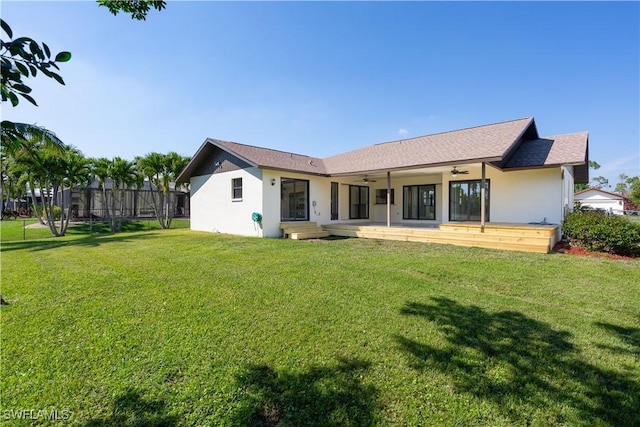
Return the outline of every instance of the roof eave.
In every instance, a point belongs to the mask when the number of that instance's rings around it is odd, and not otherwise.
[[[327,177],[333,176],[323,172],[317,172],[307,171],[295,169],[282,168],[270,166],[257,166],[261,169],[266,170],[266,169],[274,171],[296,173],[310,175],[316,176]]]
[[[452,161],[427,164],[414,165],[401,167],[373,169],[333,173],[329,170],[327,176],[334,177],[374,174],[384,172],[394,172],[420,169],[424,169],[447,166],[452,166],[470,163],[487,163],[499,161],[503,158],[500,157],[487,157],[489,158],[471,159],[463,159]]]
[[[207,141],[216,147],[222,150],[231,154],[241,160],[245,162],[253,167],[259,167],[264,166],[259,164],[258,164],[251,160],[244,157],[233,150],[218,143],[218,141],[207,137]]]
[[[543,169],[556,168],[566,166],[580,166],[585,163],[579,162],[574,163],[559,163],[539,165],[525,166],[509,167],[503,168],[499,168],[503,171],[507,172],[538,169]]]
[[[191,170],[194,166],[199,160],[199,155],[209,143],[209,138],[207,138],[201,145],[193,156],[176,179],[175,183],[189,183],[189,179],[191,178]]]

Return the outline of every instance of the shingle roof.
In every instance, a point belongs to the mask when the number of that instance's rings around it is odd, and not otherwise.
[[[504,169],[555,166],[573,164],[584,164],[588,140],[588,132],[575,133],[541,138],[528,141],[523,141],[512,156],[503,167]]]
[[[207,139],[208,142],[225,150],[254,166],[283,170],[294,171],[316,174],[326,175],[326,171],[322,159],[315,158],[308,156],[265,148],[241,144],[238,143],[213,139]]]
[[[588,132],[539,138],[533,117],[520,119],[373,145],[324,159],[232,142],[208,138],[178,178],[178,182],[187,181],[196,168],[201,153],[205,153],[204,148],[214,146],[235,156],[256,167],[275,169],[330,176],[369,173],[377,171],[387,171],[483,161],[492,163],[497,167],[509,169],[555,166],[573,164],[576,182],[588,181]]]
[[[442,164],[450,164],[476,160],[499,160],[505,154],[533,122],[533,118],[525,118],[505,122],[413,138],[374,145],[328,158],[324,160],[327,170],[332,174],[344,174],[408,168]]]

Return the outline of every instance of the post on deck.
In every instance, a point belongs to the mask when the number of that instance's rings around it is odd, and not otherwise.
[[[388,170],[387,175],[387,186],[386,197],[387,217],[387,227],[391,227],[391,184],[390,173]]]
[[[485,230],[485,208],[486,210],[485,202],[485,198],[486,192],[485,194],[486,176],[486,166],[485,162],[482,162],[481,167],[481,189],[480,193],[481,201],[481,216],[480,223],[481,227],[480,230],[483,234]]]

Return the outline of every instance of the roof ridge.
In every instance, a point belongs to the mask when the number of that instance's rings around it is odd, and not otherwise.
[[[539,139],[546,139],[563,136],[572,135],[585,134],[589,134],[589,131],[577,131],[579,132],[574,132],[558,134],[545,136],[540,136]]]
[[[533,118],[532,116],[529,116],[516,119],[508,120],[492,123],[481,125],[471,126],[459,129],[445,131],[422,135],[410,138],[406,138],[373,144],[373,146],[383,145],[386,144],[412,140],[425,137],[440,135],[456,132],[491,126],[503,124],[527,119],[532,120]]]
[[[270,151],[284,154],[289,155],[293,155],[310,158],[312,159],[321,160],[320,158],[314,157],[307,155],[302,154],[289,151],[278,150],[276,149],[258,146],[250,144],[239,143],[234,141],[230,141],[222,140],[214,138],[208,138],[208,140],[224,143],[229,143],[243,146],[257,149]]]

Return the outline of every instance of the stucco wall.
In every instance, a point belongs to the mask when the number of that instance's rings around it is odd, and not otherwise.
[[[262,209],[264,237],[279,237],[283,234],[279,227],[281,220],[281,179],[284,178],[305,180],[309,181],[309,221],[324,224],[330,222],[330,187],[331,179],[325,177],[265,169],[263,172],[263,185],[264,197]],[[270,183],[275,179],[274,186]]]
[[[262,180],[262,171],[257,168],[246,168],[248,169],[237,170],[193,177],[191,179],[191,229],[201,231],[217,232],[249,236],[263,236],[263,230],[252,221],[251,216],[253,212],[261,212],[263,206],[262,191],[263,187]],[[241,200],[232,200],[232,182],[233,178],[243,178],[243,196]]]
[[[442,178],[441,174],[433,175],[425,175],[417,177],[394,177],[392,172],[391,177],[391,187],[394,191],[395,195],[395,202],[391,207],[391,224],[397,224],[434,225],[442,222],[443,209],[442,202],[440,198],[442,193]],[[403,220],[403,187],[411,185],[435,185],[435,189],[436,201],[435,199],[436,216],[435,220]],[[375,205],[375,190],[380,189],[387,189],[386,177],[370,185],[372,209],[372,221],[380,223],[386,223],[387,219],[387,208],[386,204]]]
[[[331,223],[331,182],[339,182],[339,222],[349,222],[349,185],[365,185],[353,177],[337,177],[331,178],[271,170],[249,168],[195,177],[191,178],[191,229],[251,236],[281,237],[279,225],[281,220],[280,204],[281,178],[301,179],[309,181],[309,220],[320,225]],[[485,175],[490,181],[490,222],[514,222],[521,223],[546,221],[550,223],[561,223],[564,207],[570,201],[572,177],[566,170],[564,180],[560,168],[506,172],[487,166]],[[481,178],[480,168],[469,168],[470,174],[451,177],[448,173],[405,177],[391,175],[391,186],[395,192],[395,202],[391,207],[392,224],[435,225],[442,222],[449,222],[449,181],[475,180]],[[436,221],[403,220],[403,185],[434,184],[436,189]],[[386,189],[386,178],[380,178],[367,184],[370,189],[370,222],[386,223],[386,204],[375,205],[375,189]],[[243,177],[243,197],[241,201],[233,201],[231,195],[231,180],[239,177]],[[257,228],[251,219],[252,212],[260,212],[263,217],[262,226]]]
[[[487,175],[491,180],[491,222],[518,222],[522,223],[535,222],[540,222],[544,220],[549,223],[559,224],[562,220],[563,213],[562,186],[562,180],[560,168],[518,171],[502,173],[492,168],[491,172],[487,169]]]
[[[563,212],[562,220],[567,212],[573,211],[574,201],[574,185],[575,181],[574,176],[573,166],[562,167],[563,187],[563,194],[562,198]]]

